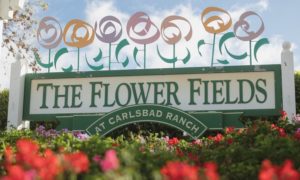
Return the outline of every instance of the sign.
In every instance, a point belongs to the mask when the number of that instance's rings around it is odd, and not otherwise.
[[[158,24],[152,21],[150,16],[143,12],[136,12],[128,19],[127,24],[122,24],[118,17],[108,15],[92,23],[77,19],[73,19],[62,25],[53,17],[44,17],[40,22],[37,31],[37,40],[41,47],[48,50],[48,59],[35,54],[36,61],[39,66],[48,70],[48,73],[27,74],[25,78],[24,106],[23,119],[32,120],[56,120],[60,122],[58,129],[66,128],[85,131],[90,134],[99,134],[103,136],[120,127],[137,122],[155,122],[169,125],[185,132],[194,138],[201,136],[206,130],[221,129],[230,126],[240,128],[244,126],[239,120],[241,115],[249,116],[278,115],[282,107],[282,96],[281,65],[269,65],[253,66],[253,61],[258,61],[258,53],[261,47],[269,43],[268,39],[260,37],[265,27],[262,19],[257,13],[250,11],[244,12],[237,21],[233,22],[230,13],[220,7],[208,7],[203,10],[199,19],[199,23],[207,33],[212,34],[212,40],[198,39],[188,46],[187,42],[196,37],[194,27],[185,17],[174,15],[166,17]],[[210,67],[177,68],[179,64],[186,65],[190,63],[192,59],[202,60],[203,50],[206,46],[211,47]],[[173,66],[169,69],[147,69],[148,61],[156,59]],[[109,46],[105,47],[97,47],[98,53],[92,55],[84,52],[84,48],[92,45],[94,41],[99,41]],[[233,51],[228,45],[230,41],[246,44],[248,48],[239,52]],[[228,66],[234,61],[245,62],[251,66]],[[128,70],[100,71],[105,69],[112,70],[114,65],[121,65],[121,69]],[[77,53],[75,58],[66,59],[70,53]],[[50,73],[52,69],[64,71],[62,72]],[[161,44],[156,44],[160,38],[165,45]],[[148,59],[150,47],[152,58]],[[167,48],[169,54],[162,50]],[[258,22],[253,26],[253,20]]]
[[[37,120],[53,120],[60,116],[66,116],[98,114],[100,118],[89,128],[87,128],[90,133],[100,132],[100,130],[95,130],[95,126],[99,128],[102,122],[107,129],[103,131],[105,135],[110,130],[126,124],[130,122],[145,121],[155,121],[167,124],[167,120],[172,118],[167,115],[170,110],[173,114],[175,109],[181,110],[175,112],[186,119],[190,122],[203,124],[193,114],[201,112],[241,112],[248,116],[259,115],[278,115],[281,108],[282,100],[280,96],[281,92],[281,70],[280,65],[267,65],[263,66],[237,66],[231,67],[162,69],[114,71],[70,73],[58,73],[28,74],[26,77],[24,119]],[[197,137],[204,131],[207,123],[204,123],[201,132],[189,132],[192,136]],[[149,106],[146,115],[142,115],[143,107]],[[160,111],[156,108],[161,107]]]

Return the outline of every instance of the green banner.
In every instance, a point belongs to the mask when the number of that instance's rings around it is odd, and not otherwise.
[[[183,131],[190,135],[191,137],[196,138],[202,135],[208,128],[200,121],[194,117],[187,113],[178,109],[171,107],[151,104],[144,104],[142,105],[138,105],[130,106],[113,111],[105,115],[97,120],[85,130],[90,134],[99,134],[103,136],[116,129],[123,126],[134,123],[139,122],[155,122],[168,125],[174,127]]]

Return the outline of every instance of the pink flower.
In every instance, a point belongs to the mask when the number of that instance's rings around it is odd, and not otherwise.
[[[300,114],[297,114],[293,116],[293,120],[296,124],[300,124]]]
[[[96,155],[93,157],[93,161],[97,163],[99,163],[101,161],[101,157],[98,155]]]
[[[119,168],[119,160],[117,156],[116,151],[111,149],[111,150],[106,151],[105,156],[103,160],[102,161],[101,159],[99,164],[102,170],[105,172],[112,170],[115,170]]]
[[[195,140],[191,143],[194,145],[202,146],[202,141],[199,139]]]

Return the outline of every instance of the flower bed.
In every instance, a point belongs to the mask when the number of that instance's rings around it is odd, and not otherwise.
[[[0,139],[2,143],[0,150],[1,160],[0,172],[3,179],[123,179],[208,179],[212,180],[223,179],[259,179],[263,180],[272,179],[300,179],[300,129],[296,126],[281,120],[276,125],[266,121],[259,121],[248,123],[247,128],[238,130],[227,128],[221,133],[195,140],[161,137],[156,134],[152,134],[148,136],[134,135],[127,137],[121,136],[115,139],[96,136],[88,136],[79,132],[75,132],[48,130],[40,126],[36,131],[20,131],[2,132]]]

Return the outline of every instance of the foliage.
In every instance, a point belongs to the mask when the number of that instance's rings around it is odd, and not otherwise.
[[[1,176],[10,176],[12,171],[20,171],[25,175],[30,173],[43,178],[43,162],[54,161],[57,165],[47,174],[60,179],[70,178],[89,179],[116,179],[120,178],[129,179],[180,179],[185,176],[189,179],[241,179],[265,179],[272,176],[281,179],[285,177],[295,177],[299,177],[300,163],[300,128],[282,119],[277,124],[273,124],[268,121],[262,121],[248,122],[247,128],[237,130],[233,128],[228,128],[222,133],[191,141],[177,138],[161,137],[157,134],[151,134],[147,136],[139,135],[133,135],[129,137],[121,136],[114,138],[109,137],[89,136],[80,132],[75,132],[48,130],[41,126],[34,131],[27,130],[4,132],[0,133],[0,140],[3,144],[0,149],[1,164],[0,171]],[[31,160],[21,155],[25,146],[30,147]],[[37,167],[32,158],[41,163]],[[20,168],[16,170],[10,170],[11,166]],[[26,160],[20,162],[19,157],[25,158]],[[19,143],[23,143],[21,150]],[[10,166],[4,164],[9,162]]]
[[[7,123],[7,118],[8,108],[9,92],[8,90],[4,90],[0,92],[0,130],[2,130],[6,129]]]

